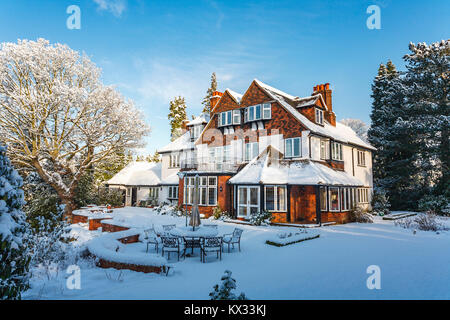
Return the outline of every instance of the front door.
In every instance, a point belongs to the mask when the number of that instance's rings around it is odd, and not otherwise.
[[[260,188],[259,186],[253,186],[249,187],[245,186],[238,186],[238,217],[249,218],[251,214],[258,213],[259,210]]]

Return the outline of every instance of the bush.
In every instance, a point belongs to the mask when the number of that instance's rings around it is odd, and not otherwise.
[[[411,217],[406,218],[395,221],[395,225],[408,229],[418,229],[424,231],[432,231],[447,230],[447,228],[441,223],[436,215],[432,213],[426,213],[422,214],[418,214],[417,216]]]
[[[365,209],[364,210],[361,206],[357,206],[355,207],[349,211],[350,220],[351,222],[368,223],[373,223],[373,218],[369,212]]]
[[[266,211],[262,211],[251,215],[250,218],[250,222],[251,224],[256,226],[265,225],[269,225],[273,219],[274,218],[271,212]]]
[[[96,204],[101,205],[111,205],[112,207],[116,207],[124,205],[124,201],[123,190],[115,188],[101,188],[99,191],[98,199]]]
[[[212,217],[216,220],[223,220],[227,218],[231,218],[227,211],[225,211],[219,206],[221,205],[217,205],[213,210],[213,214]]]
[[[422,198],[419,202],[418,206],[419,210],[425,212],[433,214],[446,216],[450,216],[450,203],[449,198],[444,195],[435,196],[433,195],[427,195]]]
[[[160,205],[161,206],[154,207],[154,209],[158,214],[163,215],[168,215],[172,216],[177,217],[183,216],[183,210],[177,205],[171,205],[166,202],[165,202]]]
[[[373,213],[382,216],[389,214],[390,212],[389,208],[390,208],[389,198],[384,190],[379,188],[375,188],[374,191],[371,204]]]
[[[243,292],[237,297],[232,291],[236,289],[236,280],[231,277],[232,271],[226,270],[224,275],[221,278],[222,282],[220,286],[217,284],[212,288],[214,289],[209,295],[212,300],[248,300],[248,299]]]

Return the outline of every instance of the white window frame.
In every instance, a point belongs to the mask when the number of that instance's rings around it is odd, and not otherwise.
[[[324,139],[320,139],[320,159],[322,160],[324,160],[328,159],[328,141]]]
[[[340,212],[341,207],[340,194],[340,188],[338,187],[329,187],[328,191],[328,195],[329,211],[332,212]],[[337,190],[338,194],[337,198],[338,200],[338,207],[337,211],[335,208],[333,211],[332,206],[332,199],[331,201],[332,190]]]
[[[343,161],[343,147],[342,143],[337,142],[333,141],[334,142],[331,142],[331,153],[332,160]]]
[[[326,187],[320,187],[319,197],[320,201],[320,207],[321,211],[328,211],[328,188]],[[322,192],[323,190],[325,193],[325,205],[323,209]]]
[[[273,212],[287,212],[287,187],[284,185],[268,185],[264,186],[264,207],[266,211]],[[267,189],[270,188],[274,189],[273,196],[274,194],[274,209],[272,210],[268,210],[267,207]],[[278,202],[278,188],[283,188],[284,190],[284,209],[280,209],[280,205]]]
[[[323,118],[324,120],[323,114],[323,110],[316,108],[315,109],[315,119],[316,123],[323,125]]]
[[[289,138],[285,139],[285,152],[284,157],[287,158],[297,158],[302,156],[302,144],[301,137],[296,137],[292,138]],[[298,154],[294,154],[295,147],[294,146],[295,141],[298,141]],[[290,154],[288,154],[288,141],[291,141],[291,147]]]
[[[369,195],[368,188],[358,188],[357,190],[358,198],[357,200],[359,204],[365,204],[369,203]]]
[[[259,146],[258,142],[250,142],[244,144],[244,161],[250,161],[255,158],[255,157],[259,155]],[[248,154],[247,151],[249,148],[250,152]],[[256,152],[255,150],[256,148]],[[256,153],[256,156],[255,155]]]
[[[271,104],[269,103],[266,103],[262,104],[262,119],[271,119]],[[266,116],[266,112],[268,112],[268,116]]]
[[[238,186],[237,189],[237,217],[245,218],[249,218],[251,216],[250,212],[252,207],[253,208],[258,208],[258,211],[260,211],[261,207],[260,193],[261,191],[259,186],[255,186],[253,185],[251,186]],[[240,189],[244,189],[247,194],[247,203],[245,204],[240,204]],[[250,201],[251,193],[251,189],[253,189],[257,190],[257,205],[255,204],[251,204]],[[241,214],[241,210],[240,209],[241,207],[245,207],[247,211],[247,215],[245,215]]]
[[[178,186],[169,186],[168,199],[171,200],[177,200],[178,198]]]
[[[172,153],[174,154],[170,154],[169,163],[170,161],[169,166],[171,168],[179,168],[180,166],[180,155],[177,153]]]
[[[229,126],[233,124],[233,110],[228,110],[230,111],[225,111],[220,113],[219,116],[219,127]]]
[[[264,104],[259,104],[246,107],[244,113],[244,122],[250,122],[271,119],[271,104],[269,103],[262,103]],[[259,108],[259,118],[257,115],[257,111]]]
[[[365,151],[361,150],[358,150],[357,153],[357,162],[358,166],[364,167],[366,166],[365,155]]]
[[[232,123],[235,124],[240,124],[241,122],[241,113],[239,109],[235,109],[234,111],[233,109],[233,118]]]

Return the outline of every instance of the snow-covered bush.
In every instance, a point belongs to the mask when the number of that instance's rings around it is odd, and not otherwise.
[[[440,221],[438,216],[432,213],[422,213],[415,216],[402,219],[395,221],[395,225],[405,228],[410,229],[418,229],[424,231],[434,231],[447,230],[446,226]]]
[[[21,209],[24,203],[24,194],[21,188],[23,181],[17,172],[11,165],[9,160],[6,156],[6,148],[0,145],[0,300],[9,299],[20,299],[22,292],[26,290],[29,286],[28,270],[29,266],[29,259],[24,241],[27,230],[27,224],[25,220],[25,215]]]
[[[256,226],[265,225],[269,225],[273,219],[274,218],[271,212],[266,211],[262,211],[251,215],[249,220],[251,224]]]
[[[217,205],[217,206],[213,208],[213,212],[212,217],[216,220],[222,220],[230,218],[230,216],[228,212],[223,210],[220,206],[221,205]]]
[[[384,190],[380,188],[374,188],[374,191],[371,204],[373,213],[382,216],[386,215],[390,213],[390,207],[389,198]]]
[[[118,207],[124,205],[124,200],[123,191],[119,189],[115,188],[101,188],[99,191],[98,201],[97,205],[109,205],[112,207]]]
[[[365,223],[373,223],[373,218],[371,214],[365,209],[364,209],[360,206],[355,206],[354,208],[349,211],[349,213],[350,221],[354,222]]]
[[[435,196],[431,195],[427,195],[422,198],[419,202],[418,207],[420,211],[422,211],[434,214],[448,216],[450,215],[450,202],[449,198],[444,195]]]
[[[238,296],[232,291],[236,289],[236,280],[231,277],[232,271],[226,270],[224,275],[221,278],[222,282],[219,287],[218,283],[212,288],[214,289],[209,295],[211,298],[211,300],[248,300],[248,299],[243,292]]]
[[[164,203],[154,208],[158,214],[163,215],[167,215],[177,217],[179,217],[183,215],[183,211],[179,206],[167,204],[168,203]]]

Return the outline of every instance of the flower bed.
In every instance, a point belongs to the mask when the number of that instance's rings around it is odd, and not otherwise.
[[[147,273],[151,272],[158,273],[162,271],[163,267],[167,265],[167,260],[163,257],[157,254],[134,252],[126,249],[126,243],[130,243],[137,242],[141,231],[137,229],[131,229],[127,230],[105,234],[91,240],[87,245],[87,247],[90,253],[99,259],[98,264],[100,267],[105,268],[127,269]]]
[[[313,239],[321,237],[320,236],[320,234],[316,231],[312,231],[304,232],[307,230],[301,230],[303,231],[293,232],[283,232],[276,234],[278,235],[273,236],[266,240],[266,244],[267,244],[280,247],[304,241]]]

